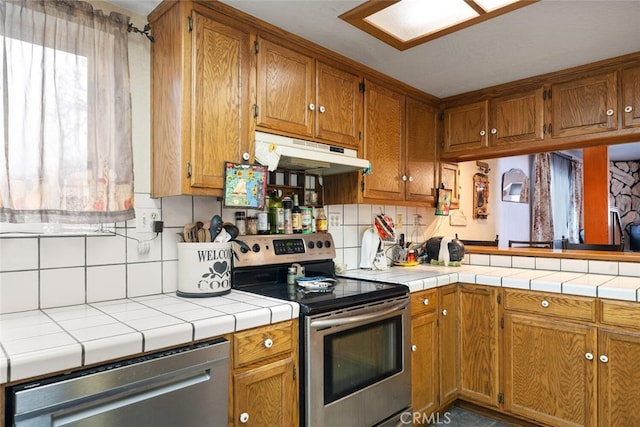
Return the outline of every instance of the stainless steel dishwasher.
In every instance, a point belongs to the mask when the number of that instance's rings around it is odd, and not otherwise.
[[[228,406],[229,342],[223,339],[219,339],[156,353],[34,382],[8,387],[6,398],[6,425],[25,427],[58,426],[125,427],[226,426]]]

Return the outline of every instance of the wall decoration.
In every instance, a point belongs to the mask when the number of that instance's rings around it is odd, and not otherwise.
[[[502,181],[502,201],[521,203],[529,203],[529,177],[520,169],[515,169],[513,168],[503,174]]]
[[[452,197],[452,189],[437,188],[436,197],[437,202],[436,206],[435,215],[444,216],[448,216],[450,209]]]
[[[488,176],[481,173],[476,173],[473,178],[474,185],[473,200],[473,218],[486,219],[488,215],[489,182]]]
[[[230,162],[225,162],[225,178],[223,203],[224,207],[262,209],[264,208],[268,174],[267,166],[255,164],[241,164]]]

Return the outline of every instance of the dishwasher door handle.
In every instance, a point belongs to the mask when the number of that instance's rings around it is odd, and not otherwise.
[[[148,390],[123,397],[116,397],[116,399],[105,402],[98,402],[90,407],[86,408],[66,414],[54,416],[52,420],[52,426],[56,427],[68,425],[104,413],[152,399],[156,397],[193,386],[211,380],[209,369],[190,375]]]
[[[329,327],[342,326],[342,325],[366,321],[372,320],[386,315],[392,313],[405,307],[409,304],[409,300],[401,302],[401,303],[380,311],[360,315],[340,317],[341,318],[313,320],[310,324],[311,328],[319,329]]]

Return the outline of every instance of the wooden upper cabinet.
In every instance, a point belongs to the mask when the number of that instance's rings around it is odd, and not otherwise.
[[[503,96],[490,100],[490,131],[490,146],[496,146],[507,144],[540,141],[545,137],[543,132],[545,101],[543,94],[543,87],[537,89]]]
[[[372,82],[368,81],[365,84],[365,103],[364,120],[366,140],[363,156],[371,162],[371,173],[364,176],[364,197],[369,198],[391,200],[404,200],[404,183],[402,179],[404,172],[404,160],[403,155],[404,137],[405,101],[404,95],[389,88]]]
[[[176,2],[158,14],[150,17],[154,30],[155,41],[152,45],[151,64],[152,109],[151,114],[151,196],[156,197],[184,194],[221,195],[224,187],[224,161],[241,161],[243,152],[252,153],[250,105],[251,81],[251,52],[250,35],[247,31],[218,19],[215,13],[190,2]]]
[[[363,97],[361,90],[362,77],[337,69],[317,60],[316,65],[316,104],[315,136],[319,138],[349,146],[359,149],[362,135]]]
[[[634,68],[624,69],[622,72],[622,91],[621,95],[622,99],[622,108],[621,113],[623,118],[622,125],[625,128],[640,127],[640,67],[636,67]]]
[[[303,137],[317,138],[358,149],[360,145],[363,108],[363,96],[360,90],[361,77],[328,65],[313,58],[259,37],[258,59],[257,126],[294,134]]]
[[[487,115],[488,109],[488,102],[487,100],[449,108],[444,111],[445,134],[444,151],[449,152],[473,150],[487,147],[488,143],[488,119]]]
[[[438,120],[438,111],[433,107],[423,102],[407,97],[406,102],[406,135],[405,190],[406,200],[417,201],[433,201],[436,175],[436,136]]]
[[[551,85],[551,91],[552,115],[550,124],[552,137],[564,137],[589,134],[617,130],[618,126],[617,73],[616,71]]]
[[[314,58],[283,47],[266,39],[258,38],[259,48],[257,59],[257,100],[258,112],[256,125],[304,136],[313,136],[314,80]]]

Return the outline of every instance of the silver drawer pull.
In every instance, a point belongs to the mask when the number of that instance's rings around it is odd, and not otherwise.
[[[428,305],[429,304],[429,300],[430,299],[426,298],[423,300],[423,304],[425,305]]]
[[[541,306],[545,308],[549,307],[550,303],[546,300],[542,300],[541,305]]]
[[[271,348],[273,345],[273,340],[270,338],[269,338],[265,340],[264,343],[265,348]]]
[[[602,363],[607,363],[608,361],[608,357],[605,355],[601,355],[599,358]]]
[[[417,351],[417,347],[416,345],[412,345],[411,347],[411,351],[413,352]]]
[[[607,116],[613,116],[614,114],[614,110],[612,109],[608,109],[606,112]]]
[[[630,106],[626,106],[624,110],[627,113],[629,113],[633,111],[633,107],[629,105]]]
[[[448,314],[447,310],[445,309],[443,310],[442,311],[442,315],[445,316]]]
[[[593,360],[594,357],[592,353],[586,353],[585,356],[586,359],[589,360]]]
[[[247,423],[249,419],[249,414],[245,412],[243,413],[241,413],[239,417],[239,421],[242,423]]]

